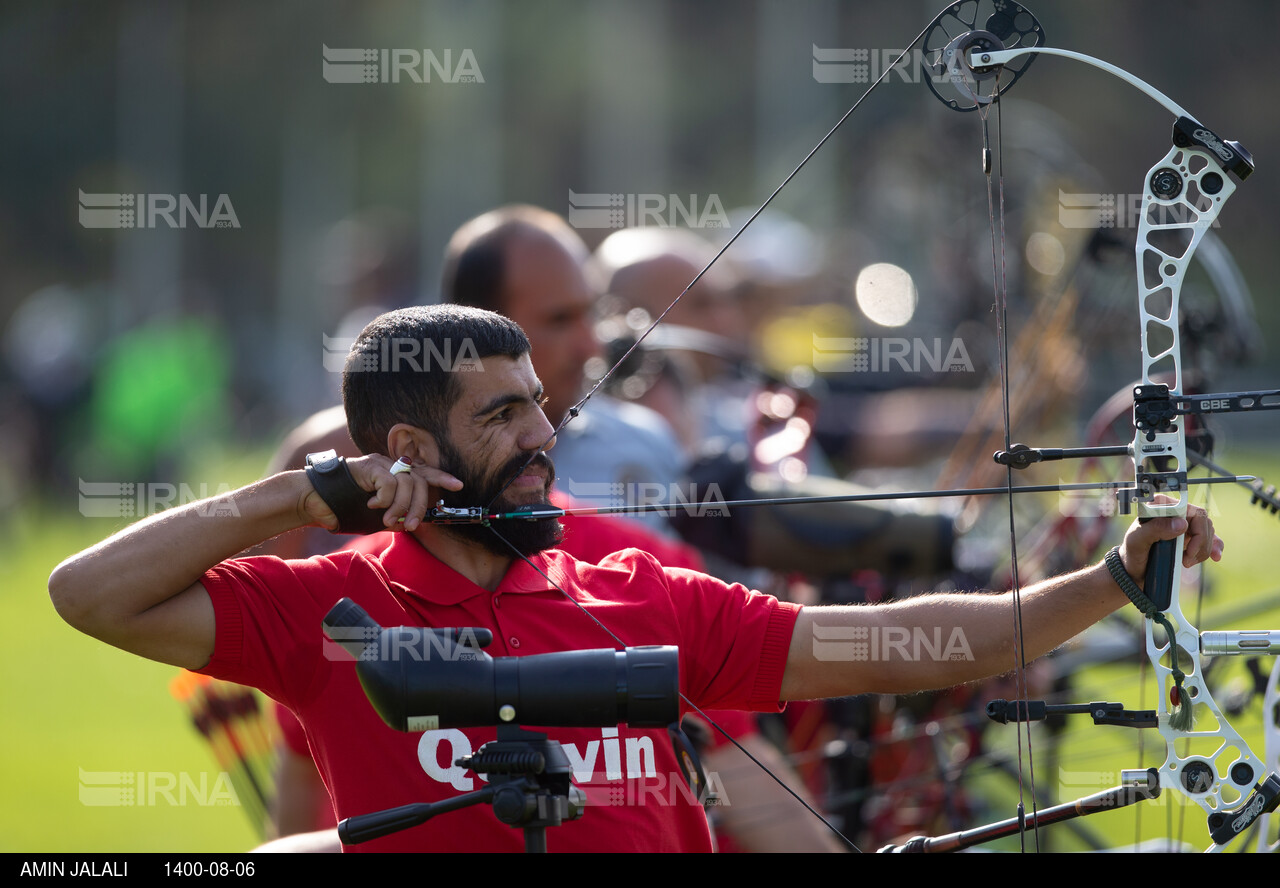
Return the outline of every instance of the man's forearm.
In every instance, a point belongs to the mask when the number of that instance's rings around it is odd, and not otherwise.
[[[922,596],[883,606],[805,608],[796,624],[782,690],[783,699],[809,699],[865,693],[907,693],[947,687],[1011,671],[1016,667],[1013,595],[1006,594],[952,593]],[[1044,655],[1128,601],[1101,564],[1037,584],[1022,590],[1022,624],[1027,662]]]
[[[77,629],[127,649],[133,649],[130,621],[189,591],[208,568],[280,533],[308,524],[303,502],[314,492],[304,472],[296,471],[277,475],[219,497],[170,510],[143,520],[61,563],[49,578],[50,595],[60,614]]]

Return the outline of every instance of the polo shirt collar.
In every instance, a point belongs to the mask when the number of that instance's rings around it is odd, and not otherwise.
[[[408,533],[397,533],[389,547],[378,557],[393,582],[404,587],[410,594],[436,605],[455,605],[474,597],[489,594],[487,590],[477,585],[437,558]],[[556,549],[530,556],[531,561],[550,578],[551,582],[523,560],[513,561],[494,594],[540,592],[564,588],[572,581],[564,563],[565,556]]]

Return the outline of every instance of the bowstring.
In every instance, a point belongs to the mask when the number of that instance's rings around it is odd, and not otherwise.
[[[989,104],[978,103],[977,110],[982,121],[983,164],[986,181],[992,252],[993,304],[999,340],[998,357],[1000,374],[1005,450],[1011,450],[1011,414],[1010,407],[1007,266],[1002,138],[1002,114],[999,101],[1000,89],[998,79]],[[1018,568],[1016,528],[1013,498],[1013,467],[1006,464],[1010,542],[1015,685],[1019,699],[1029,699],[1022,614],[1021,589]],[[1039,852],[1038,808],[1036,795],[1030,721],[1015,723],[1018,769],[1018,802],[1019,838],[1021,851],[1026,852],[1026,806],[1022,775],[1029,771],[1035,850]],[[991,104],[996,108],[996,185],[992,178],[990,118]],[[1023,765],[1024,729],[1026,748],[1026,771]]]

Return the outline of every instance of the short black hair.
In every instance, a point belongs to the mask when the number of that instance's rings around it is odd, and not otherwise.
[[[347,358],[342,383],[343,402],[352,439],[362,452],[387,454],[387,435],[393,426],[402,422],[426,430],[439,441],[446,436],[448,415],[460,392],[459,373],[479,370],[474,361],[493,356],[519,358],[530,351],[529,339],[514,321],[493,312],[458,305],[433,305],[406,308],[383,314],[366,326],[353,344]]]

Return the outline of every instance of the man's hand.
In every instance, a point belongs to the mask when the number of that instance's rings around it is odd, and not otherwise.
[[[1148,558],[1151,546],[1160,540],[1173,539],[1185,533],[1182,564],[1187,569],[1206,560],[1220,561],[1224,550],[1224,542],[1214,534],[1212,522],[1203,508],[1189,504],[1187,518],[1170,517],[1153,519],[1145,523],[1134,522],[1128,531],[1120,548],[1121,559],[1131,577],[1141,586],[1146,573]]]
[[[372,494],[367,504],[370,509],[384,510],[383,525],[389,530],[415,531],[438,496],[432,488],[456,491],[463,488],[462,481],[435,467],[419,463],[411,465],[410,471],[391,472],[396,463],[387,456],[374,454],[346,460],[346,465],[357,485]],[[338,518],[318,494],[313,490],[302,499],[301,510],[307,523],[319,525],[333,532],[339,525]]]

